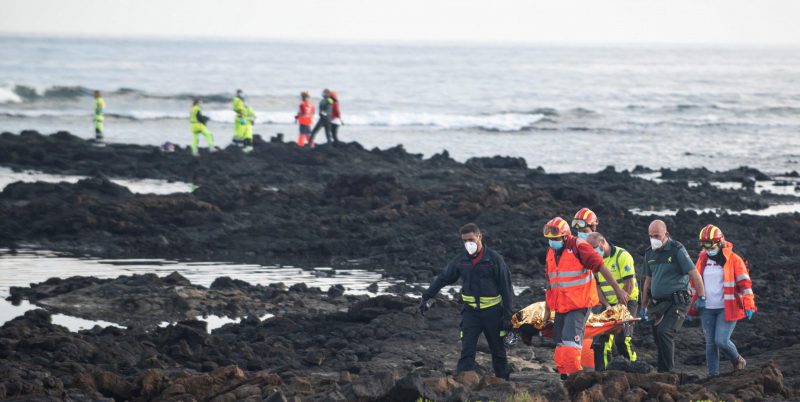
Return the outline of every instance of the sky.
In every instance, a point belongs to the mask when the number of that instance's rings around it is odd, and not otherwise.
[[[466,42],[561,44],[658,44],[800,45],[800,0],[430,0],[260,0],[190,0],[5,0],[0,3],[0,35],[187,38],[248,39],[349,42]]]

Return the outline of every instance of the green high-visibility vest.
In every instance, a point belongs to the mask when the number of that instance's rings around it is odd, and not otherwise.
[[[604,262],[615,278],[620,288],[622,288],[626,279],[633,278],[633,288],[629,294],[629,300],[638,300],[639,294],[639,290],[635,275],[634,260],[630,253],[621,247],[614,247],[614,252],[608,257],[604,257]],[[618,302],[616,294],[613,289],[606,281],[604,275],[597,275],[597,280],[601,291],[609,303],[613,305]]]

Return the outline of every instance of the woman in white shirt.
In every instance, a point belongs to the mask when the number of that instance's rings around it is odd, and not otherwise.
[[[688,312],[690,316],[700,316],[706,343],[706,354],[709,376],[719,375],[719,352],[721,351],[731,360],[734,370],[745,369],[746,361],[740,354],[730,338],[738,320],[746,317],[751,320],[756,310],[752,288],[747,265],[741,257],[732,251],[733,244],[725,239],[721,230],[713,225],[708,225],[701,230],[699,238],[701,249],[696,265],[698,272],[702,277],[705,289],[705,300],[694,298],[692,306]]]

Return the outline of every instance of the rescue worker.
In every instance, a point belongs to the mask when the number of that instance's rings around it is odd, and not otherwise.
[[[431,299],[435,297],[442,287],[452,284],[461,278],[462,286],[460,297],[463,302],[461,328],[462,348],[456,371],[459,373],[474,370],[477,342],[483,332],[492,355],[492,364],[496,378],[509,379],[509,371],[503,338],[511,328],[511,314],[513,291],[509,269],[501,255],[483,244],[483,235],[476,224],[469,223],[460,228],[460,236],[466,250],[454,258],[423,294],[419,308],[422,315],[429,308]]]
[[[98,141],[103,141],[104,137],[104,110],[106,105],[103,99],[99,90],[94,90],[94,97],[95,100],[94,105],[94,115],[95,139]]]
[[[671,372],[674,368],[674,339],[684,322],[691,299],[689,288],[690,277],[694,284],[698,298],[696,305],[700,310],[705,307],[706,295],[702,280],[683,245],[670,237],[665,223],[661,220],[653,220],[649,226],[648,231],[651,246],[646,250],[642,264],[645,277],[642,296],[643,318],[646,322],[652,320],[653,332],[658,358],[657,368],[659,372]]]
[[[634,260],[630,253],[623,248],[612,245],[600,232],[593,232],[588,236],[587,241],[604,260],[605,265],[615,278],[617,284],[621,285],[629,297],[626,307],[633,317],[637,316],[638,310],[639,290],[635,275]],[[637,356],[632,347],[633,326],[629,324],[624,324],[622,333],[617,335],[611,334],[606,334],[596,337],[594,341],[595,357],[595,371],[603,371],[608,364],[612,349],[616,344],[617,352],[632,362],[637,361]],[[603,276],[597,276],[598,294],[602,310],[618,304],[616,293]]]
[[[310,140],[311,130],[311,125],[313,121],[314,112],[315,112],[314,106],[310,100],[310,94],[306,91],[301,92],[301,101],[298,112],[295,117],[295,119],[299,126],[299,134],[297,143],[300,147],[309,146],[313,146]]]
[[[576,234],[580,239],[586,240],[590,233],[597,231],[598,220],[596,214],[591,210],[587,208],[581,208],[575,215],[572,221],[572,227],[576,230]]]
[[[334,143],[335,144],[339,143],[338,136],[338,132],[339,128],[343,123],[341,116],[340,103],[339,105],[338,95],[333,91],[329,91],[330,98],[333,100],[332,108],[330,117],[331,127],[331,133]]]
[[[209,150],[211,152],[215,152],[213,136],[206,126],[206,122],[210,119],[208,117],[202,114],[202,99],[196,98],[193,102],[193,106],[190,113],[190,125],[193,136],[191,147],[192,153],[195,157],[199,155],[198,147],[199,139],[199,135],[202,134],[206,139]]]
[[[253,108],[249,105],[245,105],[245,115],[246,121],[244,129],[243,138],[243,152],[248,153],[253,150],[253,127],[255,123],[256,115]]]
[[[692,299],[693,304],[689,311],[690,317],[700,315],[706,346],[706,358],[709,377],[719,375],[719,352],[722,351],[730,360],[735,371],[745,369],[746,361],[740,354],[730,338],[738,320],[746,317],[751,321],[757,309],[747,265],[741,257],[733,251],[733,244],[725,239],[723,232],[715,225],[708,225],[700,231],[699,240],[701,250],[695,267],[702,278],[706,296],[705,308],[699,308],[696,295]]]
[[[233,110],[235,114],[234,125],[233,143],[237,146],[240,147],[244,146],[244,142],[247,120],[246,116],[247,112],[242,89],[237,89],[236,94],[233,100]]]
[[[330,117],[334,101],[330,96],[330,92],[328,89],[324,89],[322,93],[322,98],[319,104],[318,116],[319,118],[316,125],[312,131],[310,140],[313,145],[314,143],[314,139],[319,129],[324,127],[327,143],[331,143],[331,126]]]
[[[553,330],[553,338],[557,345],[554,356],[556,367],[562,379],[575,372],[582,370],[581,357],[583,346],[583,337],[589,310],[598,304],[598,295],[593,273],[599,272],[611,285],[620,303],[627,303],[628,295],[618,284],[596,251],[585,241],[572,235],[568,223],[560,217],[554,217],[543,226],[543,236],[548,239],[548,247],[546,258],[546,269],[547,281],[545,317],[549,317],[551,310],[556,312]]]

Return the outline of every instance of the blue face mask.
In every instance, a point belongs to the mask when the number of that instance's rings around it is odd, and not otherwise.
[[[579,237],[581,239],[586,240],[588,238],[589,234],[590,233],[578,232],[577,233],[577,237]]]
[[[709,257],[713,257],[718,255],[720,250],[719,248],[717,248],[713,249],[707,250],[707,254]]]
[[[602,249],[600,247],[596,247],[598,248],[595,248],[595,251],[601,256],[599,257],[604,257],[604,253]]]
[[[560,250],[563,246],[563,241],[559,240],[554,240],[550,239],[549,241],[548,239],[549,245],[549,246],[555,250]]]

